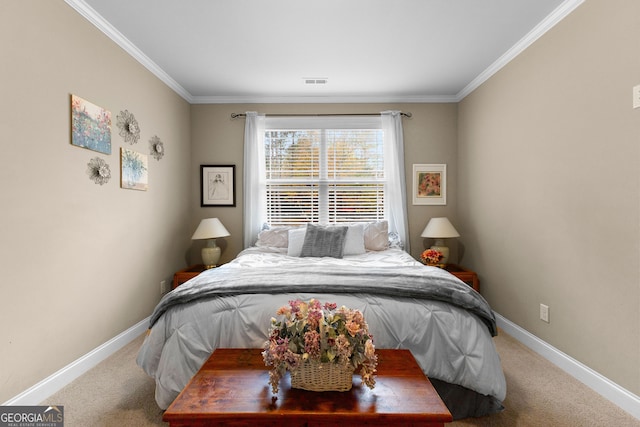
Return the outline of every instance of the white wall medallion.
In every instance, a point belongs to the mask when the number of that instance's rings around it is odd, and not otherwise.
[[[140,129],[137,121],[132,113],[128,112],[128,109],[120,112],[117,116],[117,125],[120,130],[119,135],[124,138],[124,141],[130,144],[134,144],[137,143],[140,137]]]
[[[151,156],[155,158],[157,160],[159,160],[164,156],[165,152],[163,144],[159,137],[154,135],[149,141],[149,147]]]
[[[95,156],[88,164],[87,173],[91,179],[97,184],[103,185],[108,182],[111,177],[111,173],[109,165],[101,158]]]

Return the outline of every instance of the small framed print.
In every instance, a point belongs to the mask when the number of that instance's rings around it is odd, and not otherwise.
[[[235,207],[235,165],[200,165],[201,196],[201,207],[226,206],[231,207]]]
[[[130,189],[143,191],[147,191],[148,187],[148,160],[147,156],[132,150],[122,147],[121,148],[121,188],[126,189]]]
[[[446,164],[413,164],[413,205],[446,205]]]

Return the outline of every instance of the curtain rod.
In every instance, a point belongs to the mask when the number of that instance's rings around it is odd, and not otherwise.
[[[331,113],[325,114],[319,113],[321,114],[267,114],[264,116],[271,117],[307,117],[311,116],[315,117],[334,116],[375,116],[382,115],[379,113]],[[233,119],[241,117],[246,117],[246,113],[231,113],[231,118]],[[411,112],[400,112],[400,115],[409,118],[413,117]]]

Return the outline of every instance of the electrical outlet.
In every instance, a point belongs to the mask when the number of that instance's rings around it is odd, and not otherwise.
[[[166,280],[162,280],[160,283],[160,294],[163,295],[168,292]]]
[[[540,320],[549,323],[549,306],[548,306],[544,304],[540,304]]]
[[[640,85],[637,85],[633,87],[633,109],[640,108]]]

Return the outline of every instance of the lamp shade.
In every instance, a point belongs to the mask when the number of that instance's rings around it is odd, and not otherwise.
[[[204,239],[208,239],[231,236],[230,234],[221,222],[216,218],[208,218],[206,219],[202,219],[199,225],[193,235],[192,240]]]
[[[440,217],[436,218],[432,218],[427,225],[423,231],[420,237],[430,238],[434,238],[438,239],[460,237],[460,235],[451,223],[446,217]]]

